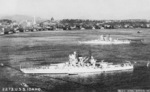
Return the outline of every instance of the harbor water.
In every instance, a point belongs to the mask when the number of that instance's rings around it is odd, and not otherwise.
[[[113,30],[95,30],[73,31],[62,31],[48,32],[50,31],[42,32],[36,32],[20,33],[8,35],[0,36],[0,62],[3,66],[1,64],[0,71],[0,88],[13,87],[26,87],[22,84],[26,84],[26,86],[36,88],[40,88],[42,92],[116,92],[122,89],[150,89],[150,66],[146,63],[150,62],[150,29],[127,29],[129,30],[121,29],[115,29]],[[24,74],[19,70],[21,64],[21,67],[30,67],[44,65],[49,65],[53,63],[58,63],[67,62],[69,54],[73,53],[73,51],[77,51],[81,56],[88,56],[90,51],[98,63],[102,60],[116,64],[122,63],[128,60],[136,67],[132,70],[120,71],[107,72],[87,74],[71,75],[65,75],[43,74]],[[116,45],[90,45],[78,44],[78,41],[83,41],[97,39],[101,34],[105,35],[110,34],[111,38],[126,39],[144,39],[143,43],[132,44]],[[141,33],[137,35],[137,31],[141,31]]]

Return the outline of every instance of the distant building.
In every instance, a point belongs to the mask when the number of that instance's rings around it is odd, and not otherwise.
[[[54,22],[54,18],[52,16],[51,21],[52,22]]]
[[[149,28],[150,26],[150,24],[146,24],[146,27]]]
[[[129,28],[130,25],[129,24],[125,24],[124,27],[125,28]]]

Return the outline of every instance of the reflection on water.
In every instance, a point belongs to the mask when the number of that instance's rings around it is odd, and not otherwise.
[[[48,91],[65,92],[102,92],[116,92],[118,88],[119,89],[127,89],[142,88],[150,88],[150,68],[148,68],[145,66],[139,66],[132,70],[121,71],[109,72],[105,72],[98,74],[88,74],[70,75],[54,75],[50,74],[32,75],[35,79],[36,78],[43,81],[42,82],[36,84],[36,86],[40,84],[40,86],[43,90]],[[42,83],[45,86],[41,86]]]

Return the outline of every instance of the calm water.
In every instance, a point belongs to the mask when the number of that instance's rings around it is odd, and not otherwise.
[[[149,69],[146,65],[149,60],[150,62],[150,30],[148,29],[124,30],[118,29],[120,30],[112,30],[84,31],[62,32],[39,32],[31,33],[17,34],[5,36],[0,36],[0,62],[1,62],[10,67],[0,67],[0,87],[23,87],[20,83],[25,83],[31,87],[40,87],[42,90],[42,92],[53,92],[51,91],[58,92],[115,92],[119,89],[150,89],[150,66]],[[19,69],[20,63],[23,67],[27,67],[35,65],[47,65],[53,63],[66,62],[68,59],[68,55],[74,51],[78,51],[78,53],[84,56],[88,55],[89,50],[91,50],[94,57],[99,61],[104,60],[108,62],[118,63],[122,63],[126,60],[130,60],[135,66],[134,70],[127,71],[107,72],[96,74],[92,74],[70,75],[71,76],[65,75],[60,75],[40,74],[30,75],[21,73],[15,69]],[[100,45],[96,46],[90,45],[84,45],[78,44],[78,41],[85,40],[95,39],[101,34],[109,34],[114,38],[129,39],[144,39],[144,44],[119,45]],[[143,32],[140,34],[135,33],[139,30]]]

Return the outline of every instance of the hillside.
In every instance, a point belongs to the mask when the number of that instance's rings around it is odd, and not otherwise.
[[[13,20],[18,22],[21,21],[26,20],[33,21],[34,17],[25,15],[13,15],[11,16],[1,16],[0,19],[8,19]],[[39,17],[36,17],[37,22],[38,21],[43,20]]]

